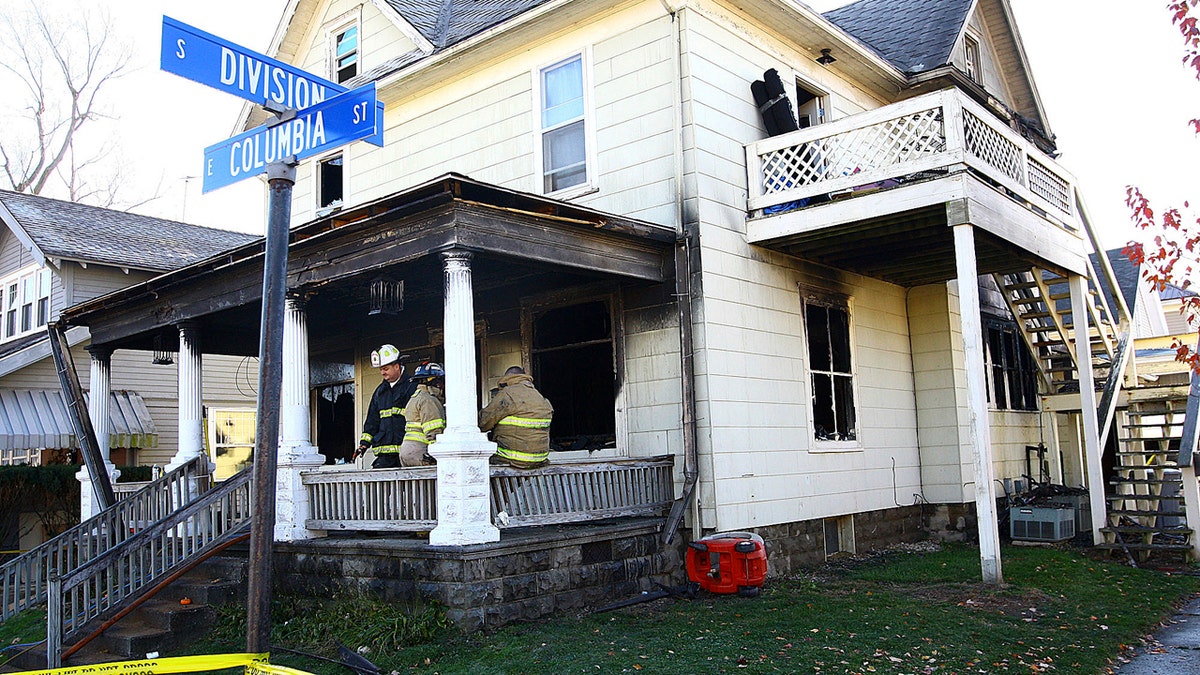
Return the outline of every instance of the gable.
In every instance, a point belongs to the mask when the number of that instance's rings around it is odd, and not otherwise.
[[[837,26],[866,44],[902,71],[910,75],[929,71],[950,63],[951,54],[958,42],[962,26],[975,0],[944,0],[934,3],[924,0],[859,0],[846,6],[827,12],[823,15]]]

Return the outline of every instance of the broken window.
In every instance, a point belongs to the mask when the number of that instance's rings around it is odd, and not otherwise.
[[[608,301],[598,300],[536,312],[532,316],[531,362],[535,386],[555,407],[550,433],[552,450],[590,450],[615,447],[615,401],[616,385],[613,328]]]
[[[804,316],[810,377],[812,414],[815,439],[819,441],[856,441],[856,420],[850,334],[850,316],[848,307],[843,303],[807,294],[804,298]]]
[[[339,153],[323,160],[318,163],[317,209],[328,209],[342,205],[344,197],[344,166],[343,155]]]
[[[1035,411],[1039,409],[1037,398],[1037,367],[1021,337],[1015,324],[1010,322],[990,321],[986,327],[984,337],[985,366],[987,370],[987,392],[989,401],[995,409]]]

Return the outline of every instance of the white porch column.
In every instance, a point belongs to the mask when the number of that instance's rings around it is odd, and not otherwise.
[[[311,470],[324,464],[324,458],[311,441],[310,371],[305,302],[303,298],[287,297],[283,333],[280,439],[276,478],[276,515],[274,538],[278,541],[291,541],[319,536],[319,532],[305,529],[304,523],[310,516],[310,503],[307,491],[301,481],[300,472]]]
[[[113,484],[120,473],[110,459],[110,435],[108,426],[111,380],[111,349],[96,347],[89,347],[90,358],[90,380],[88,406],[89,417],[95,433],[98,450],[110,479]],[[95,497],[92,477],[86,463],[76,475],[81,484],[81,521],[96,516],[100,511],[100,506]]]
[[[1068,281],[1072,310],[1075,358],[1078,376],[1083,434],[1083,441],[1094,544],[1098,544],[1104,541],[1101,529],[1107,522],[1107,506],[1101,460],[1102,450],[1099,429],[1087,307],[1088,300],[1086,278],[1080,275],[1070,275]]]
[[[198,324],[191,322],[179,323],[178,380],[178,450],[166,468],[167,471],[173,470],[204,454],[202,361],[200,346],[200,330]],[[213,468],[210,461],[210,473]]]
[[[964,363],[969,413],[969,441],[973,452],[975,492],[982,573],[984,583],[999,584],[1003,582],[994,481],[994,471],[990,437],[989,412],[986,399],[985,366],[973,227],[970,223],[953,226],[960,307],[961,328],[964,345]]]
[[[499,541],[499,530],[491,523],[489,458],[497,448],[478,428],[478,409],[474,339],[474,315],[470,263],[472,254],[467,251],[453,250],[442,254],[444,261],[444,336],[447,428],[430,447],[430,454],[437,459],[438,526],[430,532],[430,545],[461,545]]]

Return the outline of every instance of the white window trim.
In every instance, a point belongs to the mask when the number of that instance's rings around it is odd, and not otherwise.
[[[363,43],[364,44],[362,27],[361,6],[337,16],[330,22],[331,28],[326,31],[326,61],[329,80],[336,83],[337,79],[336,36],[352,27],[357,28],[358,45],[357,50],[357,70],[355,78],[365,72]]]
[[[532,84],[533,146],[534,164],[532,193],[545,195],[557,199],[568,200],[598,191],[596,144],[596,127],[593,90],[592,49],[590,45],[580,50],[534,67],[531,74]],[[542,106],[542,74],[546,69],[569,60],[576,55],[580,55],[583,84],[585,161],[586,178],[583,183],[552,192],[546,192],[544,185],[543,129],[541,120]]]
[[[807,451],[815,453],[836,452],[858,452],[864,450],[861,405],[861,399],[859,395],[859,376],[857,371],[856,344],[856,326],[853,297],[805,286],[799,284],[800,317],[803,328],[804,361],[803,370],[803,388],[806,393],[807,409],[807,431],[810,444]],[[855,441],[820,440],[815,437],[815,417],[812,402],[812,359],[809,351],[808,328],[806,313],[806,305],[811,303],[843,308],[847,312],[850,350],[850,373],[852,380],[852,393],[855,409]]]
[[[817,94],[819,113],[818,125],[833,122],[831,93],[827,88],[819,85],[801,71],[793,69],[791,83],[785,82],[785,91],[790,97],[793,109],[793,114],[798,114],[799,100],[797,87],[800,82],[809,91]]]
[[[350,159],[348,146],[343,146],[337,149],[315,157],[313,159],[311,174],[311,190],[313,202],[314,215],[319,218],[344,210],[349,202],[350,188],[350,173],[349,169]],[[321,199],[321,163],[339,155],[342,157],[342,201],[339,205],[321,207],[320,203]]]
[[[53,320],[53,272],[48,276],[49,286],[43,296],[37,286],[44,269],[49,269],[44,266],[34,264],[26,266],[0,280],[0,343],[18,339],[44,330],[46,324],[37,324],[38,301],[43,297],[47,299],[47,321]],[[34,278],[35,288],[31,309],[31,329],[21,330],[22,280],[30,277]],[[17,286],[17,298],[15,328],[13,335],[6,335],[9,286],[15,282]]]
[[[978,84],[983,85],[983,60],[982,47],[983,43],[981,36],[969,30],[964,33],[963,46],[963,70],[967,77]],[[975,58],[971,60],[968,48],[968,43],[974,43]],[[974,74],[970,73],[973,68],[976,72]]]

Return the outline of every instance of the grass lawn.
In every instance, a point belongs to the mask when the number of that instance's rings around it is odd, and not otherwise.
[[[1097,561],[1071,550],[1006,546],[1002,553],[1006,586],[996,589],[981,585],[978,551],[961,545],[923,552],[905,551],[837,562],[791,579],[769,579],[760,598],[703,595],[693,600],[667,598],[606,613],[566,617],[469,636],[460,635],[434,607],[414,608],[357,597],[322,603],[293,597],[275,598],[272,644],[336,659],[336,643],[369,648],[365,655],[385,673],[531,675],[535,674],[638,673],[694,675],[705,673],[891,673],[895,674],[1042,673],[1099,674],[1124,645],[1134,644],[1200,588],[1200,569],[1195,566],[1172,573],[1131,568],[1114,561]],[[219,625],[205,641],[191,646],[189,653],[241,652],[245,642],[244,607],[221,607]],[[44,638],[44,612],[26,612],[0,625],[0,646]],[[275,650],[270,661],[323,674],[349,675],[347,668]]]
[[[694,600],[664,599],[611,612],[513,626],[485,635],[463,636],[430,617],[402,619],[394,606],[352,609],[346,604],[326,613],[288,599],[279,602],[273,643],[334,658],[333,639],[371,650],[365,655],[386,673],[494,674],[643,673],[694,675],[698,673],[987,673],[1020,672],[1101,673],[1106,663],[1169,615],[1173,607],[1200,590],[1196,566],[1175,574],[1130,568],[1116,562],[1097,561],[1068,550],[1008,546],[1002,551],[1006,586],[997,590],[981,584],[977,549],[953,545],[933,552],[901,552],[838,563],[793,579],[769,579],[760,598],[704,595]],[[195,651],[241,651],[245,638],[238,611],[227,611],[224,628]],[[345,668],[276,652],[271,661],[323,673],[350,673]]]

